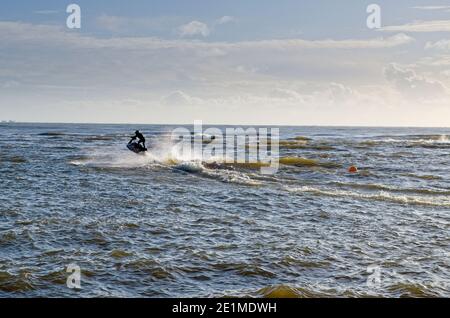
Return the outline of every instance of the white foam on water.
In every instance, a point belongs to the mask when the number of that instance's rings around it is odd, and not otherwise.
[[[226,156],[212,156],[205,158],[202,148],[197,149],[193,149],[189,146],[190,150],[184,149],[182,142],[175,142],[171,140],[171,136],[165,136],[163,139],[155,140],[152,146],[152,149],[148,152],[152,157],[156,161],[163,163],[174,164],[179,164],[185,162],[213,162],[222,163],[226,161]]]
[[[185,161],[187,162],[182,162],[178,164],[175,165],[175,168],[186,172],[195,173],[201,172],[205,169],[201,162],[197,161]]]
[[[92,148],[86,149],[86,158],[69,162],[74,165],[102,168],[133,168],[157,166],[163,166],[172,168],[191,173],[195,173],[209,178],[216,179],[223,182],[247,185],[259,185],[262,183],[252,179],[246,173],[232,170],[216,169],[210,169],[205,167],[202,162],[202,154],[194,151],[184,153],[180,143],[174,143],[170,141],[170,136],[166,136],[165,138],[160,140],[153,144],[151,149],[144,153],[138,154],[129,151],[123,147],[115,147],[104,150],[100,150],[97,148]],[[225,163],[224,157],[213,157],[206,160],[208,162]]]
[[[203,172],[207,176],[221,180],[223,182],[229,183],[233,183],[245,185],[257,186],[262,184],[262,182],[253,179],[247,174],[242,172],[231,170],[222,170],[204,169]]]
[[[438,139],[438,142],[443,143],[450,143],[450,139],[449,136],[445,135],[441,135]]]
[[[117,147],[108,147],[107,149],[89,148],[85,149],[85,158],[71,161],[71,164],[79,166],[85,166],[103,168],[126,168],[141,167],[149,165],[155,162],[151,155],[152,154],[144,153],[137,155],[129,151],[125,148]]]
[[[341,190],[333,189],[325,189],[308,186],[303,186],[299,187],[285,187],[286,190],[290,192],[303,193],[311,193],[317,195],[336,197],[343,197],[359,199],[373,200],[390,202],[402,204],[420,205],[433,206],[450,207],[450,201],[448,196],[436,196],[430,197],[398,195],[394,195],[386,191],[382,191],[375,193],[365,193]]]
[[[335,181],[329,184],[334,184],[338,186],[356,188],[370,190],[376,190],[394,192],[400,192],[421,194],[438,195],[450,195],[450,190],[441,189],[421,188],[408,188],[390,185],[385,184],[371,183],[359,183],[355,182],[353,183],[349,182]]]
[[[407,139],[399,137],[400,138],[392,138],[376,139],[372,140],[373,142],[394,143],[400,143],[398,144],[404,143],[416,145],[420,145],[441,144],[446,144],[450,143],[450,137],[447,135],[441,134],[443,135],[429,135],[419,136],[422,138],[411,138]]]

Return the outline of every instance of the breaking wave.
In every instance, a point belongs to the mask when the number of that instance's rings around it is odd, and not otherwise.
[[[228,183],[233,183],[245,185],[260,185],[262,182],[252,179],[249,175],[244,172],[235,170],[237,168],[253,168],[265,166],[263,163],[254,165],[245,163],[227,164],[223,158],[212,158],[207,162],[201,161],[201,155],[192,154],[188,155],[183,155],[178,147],[168,144],[160,143],[147,152],[137,155],[122,148],[117,148],[107,151],[109,152],[89,149],[86,155],[70,161],[72,165],[96,168],[124,169],[135,168],[140,168],[163,167],[194,174]]]
[[[446,207],[450,207],[450,201],[448,196],[436,196],[427,198],[419,196],[394,195],[385,191],[381,191],[377,193],[364,193],[341,190],[333,189],[325,189],[307,186],[301,186],[292,188],[286,187],[286,190],[290,192],[301,193],[309,193],[320,196],[339,197],[345,197],[350,198],[370,200],[383,201],[401,204],[433,206]]]
[[[375,139],[370,141],[362,142],[361,144],[371,145],[375,145],[384,143],[403,144],[414,146],[430,146],[434,145],[438,146],[441,145],[450,144],[450,139],[448,135],[442,135],[419,135],[401,136],[397,136],[387,137],[379,139]]]
[[[379,184],[373,184],[369,183],[365,184],[361,183],[353,183],[341,182],[338,181],[330,183],[340,187],[346,187],[358,189],[374,190],[387,191],[395,192],[412,193],[420,194],[439,195],[450,195],[450,190],[439,189],[417,188],[403,188],[389,185]]]

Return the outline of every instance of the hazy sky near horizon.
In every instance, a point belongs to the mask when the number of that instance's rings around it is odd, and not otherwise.
[[[194,0],[134,1],[100,0],[59,1],[55,0],[30,1],[19,0],[0,3],[0,120],[54,122],[191,123],[195,120],[220,124],[339,125],[450,126],[450,0],[370,1],[233,0],[221,1]],[[72,30],[66,27],[66,8],[71,2],[81,6],[81,29]],[[381,29],[369,29],[366,24],[368,5],[373,3],[381,7]]]

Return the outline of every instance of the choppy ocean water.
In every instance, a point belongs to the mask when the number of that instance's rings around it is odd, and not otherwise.
[[[52,297],[56,296],[71,297],[115,296],[120,297],[191,297],[202,296],[303,297],[328,296],[349,297],[382,296],[394,297],[405,296],[419,297],[450,296],[450,157],[450,129],[400,128],[365,128],[281,127],[281,165],[277,175],[265,176],[251,165],[210,166],[174,155],[167,136],[174,127],[160,126],[36,124],[10,124],[0,124],[0,297]],[[150,152],[139,157],[125,148],[129,136],[138,127],[146,136]],[[69,289],[66,285],[67,274],[65,268],[72,263],[81,267],[81,290]],[[359,167],[359,173],[351,174],[346,171],[351,164]]]

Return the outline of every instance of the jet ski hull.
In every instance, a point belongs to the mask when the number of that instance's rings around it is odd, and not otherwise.
[[[127,148],[131,151],[138,154],[141,153],[143,153],[147,151],[148,150],[141,145],[136,143],[129,143],[128,145],[127,143]]]

